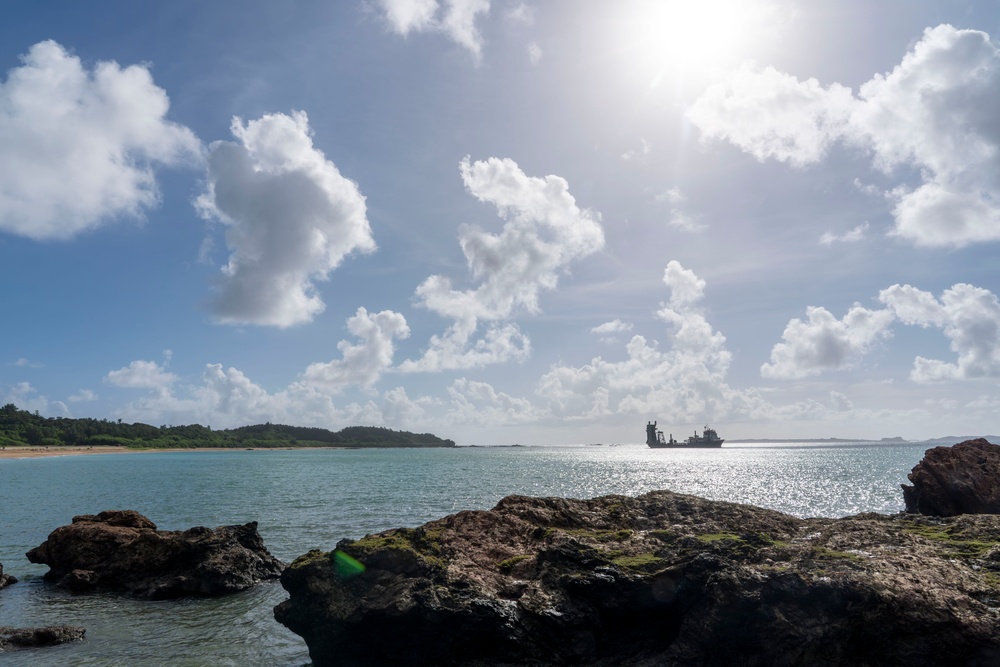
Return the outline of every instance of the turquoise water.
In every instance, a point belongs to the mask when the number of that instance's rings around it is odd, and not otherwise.
[[[899,485],[925,452],[925,446],[726,445],[722,450],[654,450],[638,445],[607,446],[366,450],[260,451],[117,454],[0,461],[0,563],[21,582],[0,592],[0,625],[27,626],[70,624],[87,627],[86,642],[0,655],[0,664],[14,666],[218,666],[269,665],[293,667],[309,661],[304,643],[273,620],[271,608],[286,597],[279,584],[267,584],[242,594],[219,599],[147,602],[107,595],[74,596],[42,584],[45,567],[30,564],[23,555],[74,516],[110,509],[136,509],[166,530],[257,521],[268,550],[287,562],[313,548],[331,549],[337,541],[400,526],[413,526],[465,509],[487,509],[508,494],[586,498],[613,493],[631,495],[661,489],[772,508],[798,516],[843,516],[866,511],[894,513],[903,509]]]

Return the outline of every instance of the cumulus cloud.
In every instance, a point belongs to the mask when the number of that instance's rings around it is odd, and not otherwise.
[[[473,341],[481,321],[497,323],[510,317],[517,311],[538,312],[540,292],[556,288],[559,275],[574,261],[600,250],[605,242],[599,214],[578,207],[564,179],[553,175],[540,178],[527,176],[513,160],[493,158],[473,163],[466,157],[459,166],[467,190],[481,201],[494,204],[505,224],[499,234],[490,233],[475,225],[463,225],[459,231],[459,241],[473,277],[481,282],[475,289],[455,290],[449,278],[437,274],[428,278],[416,289],[417,302],[431,311],[455,321],[443,335],[433,337],[422,359],[405,361],[399,368],[404,372],[461,368],[525,358],[530,350],[528,340],[514,324],[491,324],[484,337]]]
[[[106,375],[105,380],[110,384],[117,387],[162,390],[169,388],[178,378],[155,361],[137,360],[132,362],[128,366],[117,370],[111,371]]]
[[[743,66],[725,81],[712,86],[689,108],[688,117],[699,128],[706,139],[725,139],[762,161],[771,157],[798,166],[804,166],[820,160],[832,145],[845,131],[855,102],[850,89],[836,83],[825,89],[815,78],[802,81],[769,67],[759,71],[749,66]]]
[[[482,37],[476,25],[477,18],[488,13],[491,5],[490,0],[446,0],[442,3],[437,0],[378,0],[378,4],[393,31],[404,36],[412,32],[430,31],[443,33],[452,40],[470,51],[477,60],[480,58],[483,44]]]
[[[371,252],[376,248],[366,216],[365,199],[355,183],[342,176],[336,166],[314,147],[306,113],[297,111],[291,115],[269,114],[247,123],[234,117],[231,128],[237,142],[218,141],[211,144],[208,171],[208,190],[196,202],[204,216],[224,223],[230,258],[222,273],[210,307],[215,317],[222,323],[267,325],[286,327],[310,321],[326,307],[314,284],[327,279],[351,252]]]
[[[1000,304],[996,295],[985,289],[966,284],[957,284],[944,291],[939,300],[930,293],[909,286],[896,284],[880,292],[879,299],[889,307],[903,324],[941,328],[950,341],[950,347],[957,355],[957,362],[953,363],[917,356],[911,373],[911,379],[920,382],[1000,377]]]
[[[725,139],[761,160],[771,158],[802,166],[818,162],[836,140],[869,152],[874,166],[887,174],[918,172],[921,183],[915,187],[903,182],[886,193],[894,202],[895,234],[922,246],[961,246],[1000,239],[1000,137],[994,111],[1000,103],[1000,52],[986,33],[943,25],[927,29],[920,40],[890,73],[878,74],[860,87],[857,97],[838,83],[825,88],[813,79],[803,81],[769,68],[759,71],[746,66],[728,80],[709,89],[690,109],[689,116],[705,138]]]
[[[617,335],[630,332],[633,328],[633,324],[624,322],[619,319],[616,319],[594,327],[590,331],[600,336],[602,341],[611,343],[617,341]]]
[[[866,355],[876,341],[891,336],[890,326],[897,322],[901,325],[940,328],[950,341],[950,347],[957,355],[956,363],[916,356],[910,378],[916,382],[925,382],[1000,377],[1000,302],[995,294],[986,289],[959,283],[944,291],[939,298],[930,293],[912,286],[895,284],[879,293],[878,300],[887,307],[883,310],[868,310],[856,304],[838,321],[826,308],[810,306],[807,310],[808,320],[792,319],[783,333],[781,342],[773,346],[770,363],[762,365],[761,373],[765,378],[792,379],[816,375],[824,371],[848,368]]]
[[[725,337],[711,327],[698,307],[705,283],[691,271],[672,260],[665,272],[664,281],[671,291],[671,298],[655,315],[667,325],[665,335],[666,349],[640,335],[633,336],[625,346],[626,360],[609,361],[599,357],[580,367],[556,365],[540,379],[536,392],[544,400],[551,415],[560,419],[591,419],[619,414],[650,415],[669,415],[673,421],[694,421],[751,412],[764,402],[753,392],[735,392],[725,382],[732,356],[725,347]]]
[[[64,416],[70,416],[69,408],[61,401],[50,401],[46,396],[38,394],[37,390],[28,382],[20,382],[6,392],[0,404],[15,404],[19,409],[42,414]]]
[[[409,336],[410,330],[403,315],[389,310],[369,314],[363,306],[347,321],[348,331],[363,341],[359,345],[342,340],[337,346],[343,358],[329,362],[310,364],[303,374],[302,381],[317,388],[337,393],[350,386],[372,387],[386,369],[392,367],[396,338],[404,339]]]
[[[50,40],[33,45],[21,59],[22,65],[9,71],[5,82],[0,83],[0,230],[38,240],[67,239],[120,217],[142,218],[144,212],[160,203],[153,167],[198,160],[201,144],[189,129],[165,119],[170,103],[164,90],[155,85],[147,67],[139,65],[123,67],[113,61],[99,62],[90,70],[58,43]]]
[[[890,335],[889,327],[895,318],[890,310],[869,310],[856,303],[841,320],[837,320],[826,308],[810,306],[806,309],[807,321],[796,318],[789,321],[782,335],[782,341],[773,347],[770,356],[771,362],[762,365],[760,370],[762,377],[778,379],[797,379],[819,374],[824,371],[841,369],[849,367],[861,359],[876,341]]]
[[[820,243],[828,246],[838,242],[843,243],[855,243],[861,241],[866,237],[869,227],[869,223],[865,222],[842,234],[838,235],[831,232],[825,232],[820,239]]]

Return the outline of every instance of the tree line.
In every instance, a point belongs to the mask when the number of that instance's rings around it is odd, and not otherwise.
[[[426,433],[418,434],[381,427],[351,426],[336,432],[321,428],[292,426],[268,423],[218,430],[197,424],[176,426],[153,426],[148,424],[88,418],[43,417],[9,403],[0,408],[0,446],[118,446],[136,448],[200,448],[209,447],[232,448],[323,447],[455,447],[454,441]]]

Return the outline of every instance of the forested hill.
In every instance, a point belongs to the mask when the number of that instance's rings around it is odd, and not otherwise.
[[[48,418],[19,409],[13,403],[0,407],[0,446],[57,446],[61,445],[106,446],[119,446],[139,448],[195,448],[214,447],[237,448],[316,447],[455,447],[454,441],[427,434],[417,434],[380,427],[351,426],[334,433],[325,429],[282,425],[269,423],[215,431],[202,425],[162,426],[83,418]]]

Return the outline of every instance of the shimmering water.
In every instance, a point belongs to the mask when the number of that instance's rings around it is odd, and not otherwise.
[[[843,516],[866,511],[894,513],[902,509],[901,481],[923,455],[925,446],[727,445],[720,450],[653,450],[637,445],[609,446],[368,450],[256,451],[120,454],[0,461],[0,563],[21,582],[0,592],[0,624],[22,627],[61,624],[86,626],[85,642],[44,649],[0,654],[0,664],[14,666],[298,666],[309,661],[304,643],[273,620],[271,608],[286,597],[279,584],[263,585],[251,591],[222,599],[145,602],[108,595],[74,596],[51,588],[40,581],[46,567],[29,564],[23,553],[43,542],[49,532],[77,515],[112,509],[136,509],[167,530],[258,521],[267,548],[287,562],[313,548],[331,549],[337,541],[400,526],[413,526],[464,509],[487,509],[507,494],[585,498],[612,493],[631,495],[661,489],[772,508],[799,516]]]

